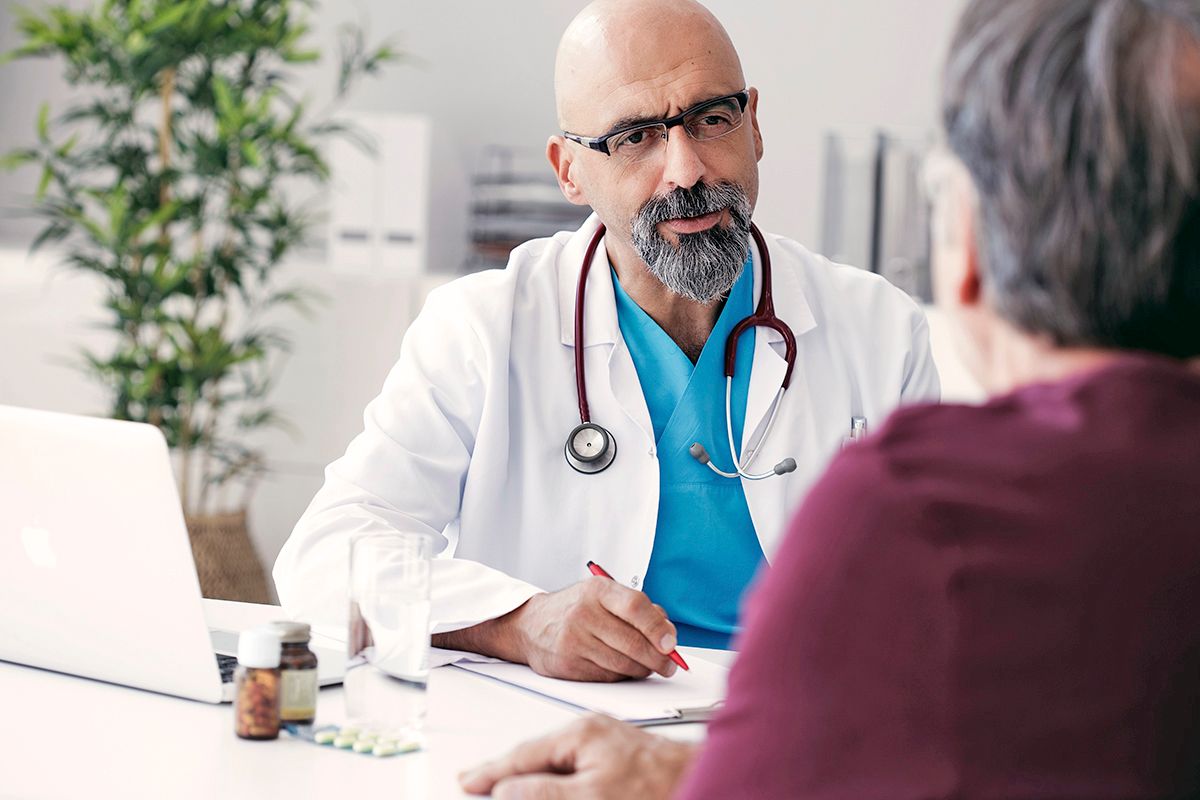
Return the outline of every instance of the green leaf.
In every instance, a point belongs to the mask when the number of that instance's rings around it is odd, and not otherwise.
[[[36,160],[37,156],[37,152],[29,149],[11,151],[0,158],[0,170],[8,171],[12,171]]]
[[[367,57],[366,62],[368,69],[374,70],[380,65],[384,63],[390,63],[399,61],[403,58],[403,54],[393,42],[389,41],[381,45],[371,54]]]
[[[30,254],[36,253],[41,247],[47,243],[60,241],[70,234],[70,229],[67,225],[55,222],[49,225],[39,233],[30,246],[29,251]]]
[[[283,59],[286,63],[297,64],[317,62],[321,59],[321,54],[319,50],[312,49],[308,50],[289,50],[283,54]]]
[[[36,199],[39,203],[44,200],[47,194],[49,187],[54,175],[52,168],[47,164],[43,170],[35,195]]]
[[[247,163],[252,166],[257,167],[261,165],[262,161],[261,153],[254,141],[247,139],[242,142],[242,153]]]
[[[174,2],[147,24],[144,32],[148,35],[153,35],[180,22],[184,16],[193,10],[192,5],[182,2]]]
[[[36,127],[37,134],[40,141],[47,142],[49,138],[49,114],[50,112],[48,103],[42,103],[39,109],[37,118]]]
[[[234,110],[234,106],[231,89],[227,81],[219,75],[214,75],[212,79],[212,87],[218,113],[222,116],[228,116],[232,114]]]
[[[70,154],[78,143],[80,136],[77,132],[76,134],[74,134],[60,147],[56,151],[57,157],[64,158],[70,155]]]
[[[109,195],[106,202],[110,225],[110,230],[114,240],[119,239],[128,210],[128,195],[122,186],[118,185]]]
[[[132,232],[131,237],[135,239],[141,234],[147,230],[159,227],[173,218],[180,208],[181,204],[177,201],[171,201],[166,204],[161,206],[150,216],[138,224]]]

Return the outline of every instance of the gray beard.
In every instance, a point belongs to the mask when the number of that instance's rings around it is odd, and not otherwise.
[[[696,302],[706,304],[725,297],[738,279],[748,254],[751,210],[748,198],[737,184],[725,182],[711,185],[700,183],[690,189],[677,189],[665,196],[652,198],[638,211],[631,226],[633,246],[656,278],[671,292]],[[665,220],[698,216],[729,208],[730,223],[727,228],[719,224],[698,233],[678,235],[678,245],[672,245],[657,232],[656,225]]]

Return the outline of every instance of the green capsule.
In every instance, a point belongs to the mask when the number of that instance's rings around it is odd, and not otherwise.
[[[348,749],[352,747],[355,742],[355,738],[343,735],[338,735],[333,741],[333,746],[342,749]]]
[[[328,745],[333,744],[338,735],[336,731],[332,730],[322,730],[314,733],[314,740],[317,744],[324,745]]]

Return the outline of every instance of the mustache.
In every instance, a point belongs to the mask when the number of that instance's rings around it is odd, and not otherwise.
[[[692,187],[675,189],[665,195],[652,197],[642,205],[637,214],[638,219],[644,224],[652,226],[671,219],[695,217],[727,209],[740,217],[748,202],[745,192],[738,185],[731,182],[721,182],[714,184],[699,183]]]

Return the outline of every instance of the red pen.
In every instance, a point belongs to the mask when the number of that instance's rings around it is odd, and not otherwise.
[[[587,561],[587,568],[592,575],[613,580],[612,576],[608,573],[599,565],[592,561]],[[673,649],[667,656],[680,667],[686,671],[690,671],[689,667],[680,654]]]

